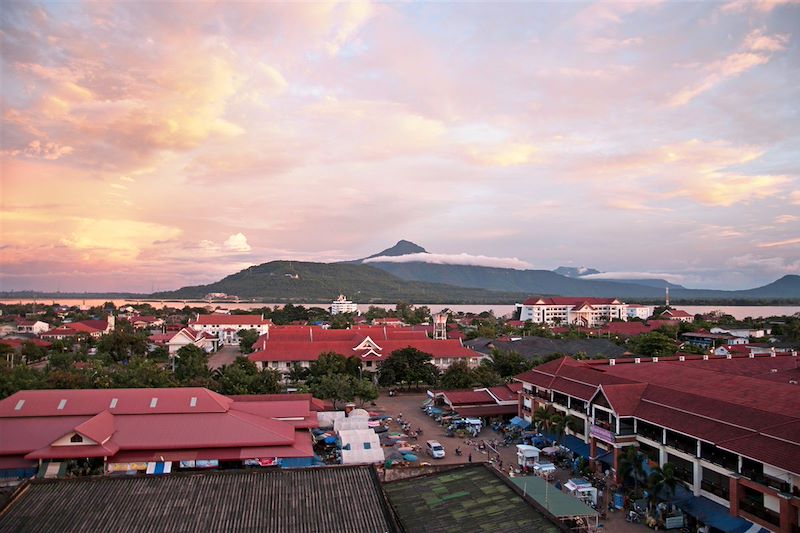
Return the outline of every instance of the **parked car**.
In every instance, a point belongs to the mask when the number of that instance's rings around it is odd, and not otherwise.
[[[437,441],[433,440],[428,440],[426,443],[426,451],[431,457],[436,459],[440,458],[444,458],[446,454],[444,447]]]

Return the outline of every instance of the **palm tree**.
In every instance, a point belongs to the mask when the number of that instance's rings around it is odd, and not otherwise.
[[[555,414],[551,406],[540,406],[533,412],[533,421],[537,431],[541,432],[543,429],[549,432],[552,424],[552,419]]]
[[[554,433],[558,436],[560,440],[566,435],[566,430],[568,429],[574,432],[575,428],[576,420],[572,415],[557,413],[553,415],[552,414],[550,422]]]
[[[643,458],[635,446],[630,446],[625,449],[625,454],[619,459],[619,476],[622,481],[630,477],[634,482],[634,492],[638,494],[639,483],[646,479],[643,462]]]
[[[653,469],[648,480],[648,487],[650,495],[650,506],[654,505],[657,500],[659,492],[667,494],[666,502],[670,502],[675,493],[675,489],[678,483],[678,479],[675,475],[675,466],[671,463],[666,463],[663,467]]]

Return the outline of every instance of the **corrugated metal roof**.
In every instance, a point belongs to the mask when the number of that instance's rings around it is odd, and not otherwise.
[[[258,531],[288,533],[358,533],[393,532],[400,531],[387,505],[375,471],[370,467],[331,467],[290,470],[245,471],[124,478],[87,478],[71,480],[36,480],[27,485],[0,514],[0,531],[67,532],[101,531],[105,533],[152,532],[251,532]]]

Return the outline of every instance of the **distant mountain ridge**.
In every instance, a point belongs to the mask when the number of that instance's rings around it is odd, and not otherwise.
[[[664,298],[666,286],[670,288],[670,294],[673,299],[726,301],[739,300],[779,299],[800,299],[800,276],[788,275],[768,285],[751,289],[730,291],[702,289],[691,289],[659,279],[585,279],[585,275],[600,274],[598,270],[589,268],[559,267],[556,271],[538,270],[523,270],[469,265],[437,264],[418,261],[406,262],[380,262],[370,261],[370,265],[409,281],[419,281],[499,291],[515,292],[537,295],[581,296],[594,297],[613,297],[629,299],[660,300]],[[425,249],[408,241],[399,241],[410,248]],[[382,252],[369,257],[388,255]]]
[[[214,283],[155,293],[152,298],[196,299],[212,292],[221,292],[268,302],[327,303],[341,293],[360,303],[395,303],[399,301],[422,303],[479,304],[499,304],[520,302],[529,296],[557,296],[615,297],[631,301],[663,301],[665,280],[606,280],[586,279],[582,276],[570,277],[548,270],[526,270],[454,264],[437,264],[418,261],[404,262],[362,262],[377,257],[428,253],[424,248],[409,241],[401,240],[394,246],[363,259],[337,263],[322,263],[287,261],[273,261],[248,268]],[[800,276],[788,275],[763,287],[740,291],[688,289],[670,284],[670,294],[674,301],[687,300],[712,303],[735,302],[747,303],[762,300],[787,302],[800,301]]]

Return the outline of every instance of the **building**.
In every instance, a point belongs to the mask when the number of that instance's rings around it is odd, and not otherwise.
[[[134,329],[138,329],[140,330],[161,328],[164,324],[164,320],[155,316],[145,315],[134,315],[128,318],[128,322],[132,325]]]
[[[747,344],[747,338],[738,337],[725,333],[710,333],[706,331],[699,331],[697,332],[690,332],[682,334],[681,337],[689,344],[703,348],[712,349],[716,346],[724,345],[727,346],[742,345]]]
[[[627,304],[627,316],[629,319],[633,318],[637,318],[642,320],[646,320],[652,316],[653,310],[653,306],[640,305],[634,304]]]
[[[115,317],[109,314],[105,320],[88,320],[66,323],[56,328],[51,329],[41,334],[40,337],[45,340],[50,341],[76,340],[82,337],[91,337],[97,339],[104,335],[112,332],[115,328]]]
[[[485,356],[463,346],[460,340],[434,340],[429,337],[426,331],[395,327],[366,327],[343,330],[327,329],[311,326],[286,326],[270,328],[269,332],[258,339],[254,346],[255,351],[247,357],[256,363],[259,368],[268,367],[288,373],[294,365],[309,367],[311,362],[317,360],[320,354],[330,352],[337,353],[347,357],[358,357],[363,363],[364,370],[371,372],[377,371],[378,364],[396,350],[412,347],[431,355],[433,364],[442,370],[448,368],[454,362],[464,360],[471,367],[476,367]]]
[[[672,320],[690,323],[694,321],[694,316],[682,310],[672,309],[668,309],[664,311],[659,315],[660,319]]]
[[[157,346],[166,344],[170,356],[174,355],[183,347],[189,345],[194,345],[208,353],[216,352],[220,346],[220,338],[212,333],[203,331],[199,331],[189,328],[183,328],[174,334],[156,335],[149,337],[150,341]],[[168,340],[164,342],[164,336],[169,336]]]
[[[535,323],[553,325],[573,325],[585,327],[597,327],[616,319],[625,321],[628,317],[626,304],[617,299],[606,298],[561,297],[543,298],[534,297],[526,300],[521,304],[516,304],[520,309],[520,320],[525,321],[529,320]]]
[[[197,461],[204,461],[203,466],[226,465],[241,467],[245,460],[272,459],[286,466],[310,465],[314,456],[308,428],[317,426],[317,418],[308,399],[268,401],[258,398],[254,401],[243,401],[224,396],[203,388],[165,388],[158,389],[32,390],[20,391],[0,402],[0,477],[8,477],[8,472],[33,471],[58,472],[63,462],[72,459],[95,461],[108,473],[145,470],[149,463],[160,463],[167,471],[194,468]]]
[[[22,319],[17,321],[16,333],[39,335],[42,333],[46,332],[50,329],[50,325],[48,323],[38,320]]]
[[[724,514],[780,532],[797,531],[800,508],[800,390],[797,385],[798,353],[793,354],[719,358],[709,355],[600,361],[577,361],[565,358],[547,363],[516,377],[524,385],[520,394],[519,415],[530,422],[537,407],[546,406],[573,416],[577,422],[575,431],[563,440],[567,446],[590,459],[598,469],[608,469],[616,476],[619,471],[619,460],[626,447],[636,446],[652,466],[674,465],[677,476],[686,490],[685,508],[721,509]]]
[[[747,339],[752,338],[763,338],[766,336],[771,334],[771,329],[730,329],[715,327],[710,330],[711,333],[729,334],[733,336]]]
[[[389,506],[375,469],[369,466],[339,466],[334,467],[291,469],[255,469],[221,472],[204,472],[191,475],[99,477],[62,480],[35,480],[20,487],[0,513],[0,531],[47,531],[70,532],[95,531],[121,531],[139,533],[172,533],[178,531],[200,531],[212,533],[266,532],[395,533],[402,531]]]
[[[458,390],[427,391],[428,396],[434,404],[443,406],[456,412],[461,416],[467,418],[481,417],[486,418],[498,416],[513,416],[517,414],[518,400],[518,393],[523,386],[519,383],[512,383],[494,387]]]
[[[332,302],[330,309],[331,315],[334,315],[344,313],[358,313],[357,304],[350,301],[346,299],[344,295],[340,294],[338,298]]]
[[[261,315],[234,315],[215,313],[207,315],[197,315],[195,319],[189,321],[188,327],[196,331],[210,334],[218,337],[221,343],[225,345],[239,345],[238,331],[254,329],[261,335],[267,333],[272,322]]]
[[[455,531],[459,532],[556,533],[572,530],[561,526],[557,517],[545,509],[493,467],[482,464],[470,464],[432,472],[428,475],[386,482],[384,488],[390,502],[406,531],[417,533]]]

